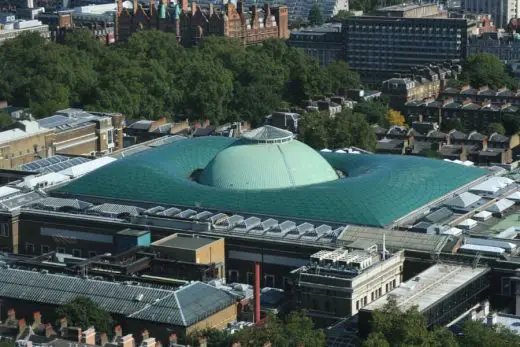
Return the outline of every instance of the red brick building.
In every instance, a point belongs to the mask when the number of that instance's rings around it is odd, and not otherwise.
[[[198,44],[205,36],[212,35],[232,37],[240,40],[246,45],[259,43],[269,38],[280,38],[284,39],[289,37],[288,20],[288,10],[286,6],[272,7],[266,4],[263,8],[252,6],[248,11],[244,9],[242,1],[238,1],[236,6],[230,3],[226,4],[222,10],[218,10],[212,5],[205,9],[200,8],[194,1],[189,9],[187,0],[179,0],[178,4],[172,7],[168,5],[168,1],[162,0],[159,6],[155,7],[153,0],[148,7],[143,7],[135,0],[133,9],[123,8],[122,0],[118,0],[118,8],[116,16],[116,40],[126,40],[133,33],[140,30],[153,29],[169,32],[176,33],[178,40],[185,46],[193,46]]]

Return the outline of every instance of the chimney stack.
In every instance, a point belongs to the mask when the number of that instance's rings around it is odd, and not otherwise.
[[[24,332],[26,327],[26,322],[24,318],[23,318],[19,320],[18,319],[18,324],[19,332],[20,334]]]
[[[258,325],[260,321],[260,290],[260,265],[259,263],[255,263],[255,273],[254,294],[255,307],[254,316],[254,323]]]
[[[149,339],[149,333],[147,329],[144,329],[142,332],[142,340],[143,342],[148,339]]]
[[[14,309],[9,309],[7,314],[8,316],[7,315],[7,320],[12,320],[10,321],[14,320],[15,322],[16,318],[16,313]]]
[[[118,345],[120,347],[135,347],[135,341],[131,333],[122,337]]]
[[[82,329],[78,327],[69,327],[65,329],[65,333],[64,338],[69,339],[67,340],[77,341],[79,344],[82,340]]]
[[[120,325],[116,325],[118,326],[115,326],[114,331],[114,335],[117,339],[117,337],[122,337],[122,329]]]
[[[95,329],[91,327],[83,332],[82,331],[82,335],[81,342],[87,344],[91,345],[95,345],[96,343],[96,333]]]
[[[144,340],[143,339],[141,346],[142,347],[156,347],[156,342],[155,338],[148,338]]]
[[[57,335],[56,332],[53,327],[52,324],[48,323],[45,326],[45,336],[48,337],[55,336]]]
[[[38,329],[39,329],[42,323],[42,316],[40,312],[38,311],[37,311],[33,313],[33,322],[32,326],[33,330]]]
[[[175,333],[171,333],[173,334],[170,334],[169,339],[169,345],[171,346],[175,344],[177,344],[177,335]]]
[[[487,316],[489,315],[490,311],[490,304],[488,300],[486,300],[483,304],[483,314]]]
[[[197,9],[197,5],[195,1],[192,1],[191,8],[191,12],[192,16],[195,16]]]
[[[491,327],[497,324],[497,318],[498,318],[496,313],[492,313],[494,314],[489,314],[487,317],[487,326],[490,327]]]
[[[100,334],[100,345],[102,346],[106,345],[109,341],[108,338],[107,333],[104,332]]]
[[[198,340],[199,344],[199,347],[207,347],[207,339],[205,337],[201,336],[201,338],[200,336]]]

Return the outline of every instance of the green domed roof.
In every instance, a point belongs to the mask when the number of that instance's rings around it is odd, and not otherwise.
[[[308,146],[293,139],[292,133],[276,128],[265,126],[244,135],[243,139],[218,153],[210,162],[204,170],[198,181],[202,184],[221,188],[236,189],[249,189],[254,190],[288,188],[326,182],[338,179],[338,175],[329,163],[317,152]]]

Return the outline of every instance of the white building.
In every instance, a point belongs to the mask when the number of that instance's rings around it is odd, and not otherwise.
[[[490,14],[494,20],[495,26],[505,28],[511,19],[518,18],[520,17],[520,0],[461,0],[461,9],[462,9],[468,12],[477,13],[483,13]]]
[[[48,26],[37,20],[17,20],[8,22],[4,24],[0,24],[0,45],[4,43],[5,41],[16,37],[20,35],[25,32],[35,32],[39,33],[42,37],[46,38],[50,38],[50,32]]]

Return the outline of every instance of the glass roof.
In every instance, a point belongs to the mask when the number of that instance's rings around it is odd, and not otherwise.
[[[297,218],[312,221],[344,223],[372,226],[384,226],[420,207],[486,174],[484,170],[442,161],[412,156],[373,155],[328,153],[321,154],[333,167],[347,173],[345,178],[318,184],[280,189],[256,190],[234,190],[202,185],[189,179],[193,171],[205,167],[219,152],[240,140],[223,137],[203,137],[179,141],[127,157],[107,165],[60,188],[54,192],[83,196],[101,197],[132,201],[146,201],[164,206],[175,205],[191,207],[197,210],[217,210],[225,212],[229,215],[240,214],[287,218]]]

